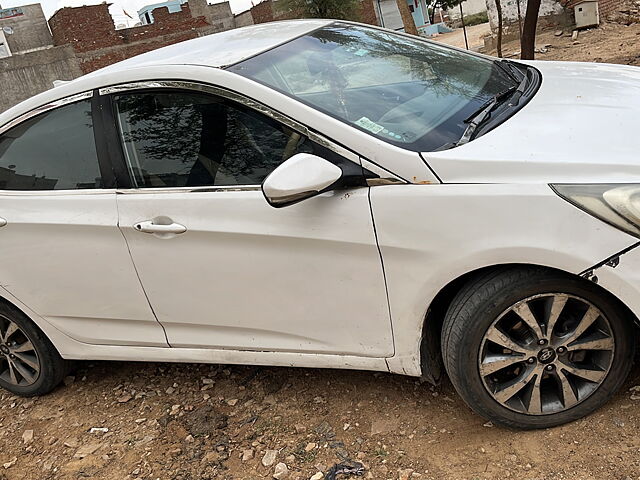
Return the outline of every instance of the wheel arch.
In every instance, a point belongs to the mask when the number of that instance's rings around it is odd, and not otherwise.
[[[438,384],[443,378],[445,373],[441,348],[441,334],[444,317],[451,303],[459,291],[469,282],[480,276],[492,271],[505,270],[515,268],[532,268],[541,269],[562,274],[596,286],[602,294],[611,298],[619,307],[624,316],[631,320],[637,333],[640,322],[637,315],[617,296],[597,283],[582,276],[559,269],[535,264],[515,263],[508,263],[481,267],[465,273],[452,280],[439,290],[429,305],[423,322],[420,346],[420,357],[421,377],[432,384]]]
[[[0,303],[4,304],[15,309],[27,317],[40,332],[44,335],[59,354],[64,357],[64,346],[70,339],[31,309],[16,298],[9,292],[0,286]]]

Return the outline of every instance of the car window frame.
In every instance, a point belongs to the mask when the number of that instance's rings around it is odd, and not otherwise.
[[[361,155],[335,142],[288,116],[248,96],[222,87],[196,81],[180,80],[149,80],[123,83],[99,88],[98,95],[102,102],[105,121],[105,137],[111,144],[110,154],[117,180],[119,193],[205,192],[246,191],[254,191],[261,192],[261,184],[217,186],[149,187],[136,187],[126,162],[126,156],[117,121],[115,96],[129,92],[154,92],[169,90],[175,91],[196,92],[215,96],[242,105],[268,117],[338,155],[358,168],[362,168]],[[390,183],[406,183],[406,181],[383,169],[376,166],[374,173],[384,177]],[[367,179],[367,183],[377,181],[379,184],[379,179]]]
[[[20,190],[0,189],[0,195],[45,195],[60,194],[69,195],[110,193],[117,187],[117,181],[111,161],[111,157],[105,149],[105,143],[102,113],[97,88],[81,92],[52,101],[34,108],[0,126],[0,136],[14,128],[45,113],[86,100],[90,101],[92,124],[98,166],[102,182],[102,187],[96,188],[54,189],[30,190]]]

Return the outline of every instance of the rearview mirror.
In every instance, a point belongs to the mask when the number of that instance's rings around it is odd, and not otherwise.
[[[329,190],[342,176],[341,168],[322,158],[311,154],[301,153],[293,156],[277,167],[264,181],[262,185],[263,194],[270,205],[277,208],[291,205]]]

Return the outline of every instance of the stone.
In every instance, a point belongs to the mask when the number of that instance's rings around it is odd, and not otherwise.
[[[277,454],[277,450],[266,450],[266,451],[261,461],[261,462],[263,466],[268,467],[272,466],[275,462]]]
[[[74,455],[74,458],[78,459],[82,459],[96,452],[101,446],[100,444],[88,444],[82,446],[78,449]]]
[[[305,426],[301,424],[297,424],[294,426],[296,433],[300,434],[305,433],[306,433],[307,429],[306,426]]]
[[[133,397],[128,392],[117,398],[118,403],[126,403],[130,401]]]
[[[404,470],[400,470],[399,473],[398,480],[409,480],[412,475],[414,472],[414,470],[412,469],[402,469]]]
[[[66,441],[65,441],[63,445],[66,447],[71,448],[77,448],[79,445],[79,443],[77,439],[70,439]]]
[[[231,399],[226,402],[228,405],[233,407],[234,406],[238,403],[238,399]]]
[[[556,30],[554,34],[557,37],[562,36],[564,32],[564,31],[560,29],[561,30]]]
[[[578,36],[579,36],[579,32],[578,30],[574,30],[572,33],[572,40],[577,40]]]
[[[309,452],[315,449],[317,445],[316,444],[316,443],[311,442],[306,445],[304,449],[306,451],[304,452]]]
[[[243,450],[241,460],[244,462],[248,461],[254,458],[254,451],[253,449],[249,449],[247,450]]]
[[[8,469],[15,465],[17,461],[17,457],[13,457],[9,462],[3,464],[3,468],[6,469]]]
[[[31,444],[34,438],[34,431],[32,430],[25,430],[22,436],[23,444],[26,445]]]
[[[321,480],[325,477],[324,476],[322,472],[318,472],[312,476],[309,480]]]
[[[274,471],[273,478],[277,480],[281,480],[287,478],[289,473],[287,465],[283,463],[278,463],[275,468]]]

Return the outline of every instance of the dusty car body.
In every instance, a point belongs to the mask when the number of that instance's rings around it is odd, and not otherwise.
[[[550,426],[581,417],[601,405],[626,377],[634,348],[630,333],[640,308],[640,219],[636,192],[640,181],[639,140],[633,129],[640,107],[640,70],[634,67],[548,62],[497,64],[495,60],[358,24],[320,20],[280,22],[243,28],[171,46],[110,66],[34,97],[0,115],[0,164],[5,180],[0,189],[1,288],[0,343],[0,385],[24,396],[46,392],[59,383],[58,361],[81,359],[232,363],[377,370],[441,380],[445,369],[467,403],[481,414],[503,424],[526,428]],[[370,85],[356,72],[370,56],[383,69],[405,49],[414,53],[423,48],[487,72],[477,91],[464,74],[437,98],[464,98],[460,119],[448,121],[441,145],[421,151],[419,137],[435,145],[438,127],[426,126],[420,101],[441,78],[433,65],[411,52],[406,82]],[[94,170],[53,179],[37,169],[21,172],[18,159],[54,156],[53,163],[76,157],[83,141]],[[291,72],[286,46],[309,41],[309,55],[297,63],[305,72]],[[284,139],[276,159],[258,169],[246,158],[268,158],[274,144],[260,145],[265,134]],[[218,128],[239,133],[229,142],[203,147]],[[235,158],[233,166],[211,166],[216,148]],[[394,106],[380,116],[359,113],[377,103]],[[166,171],[170,158],[192,169]],[[55,155],[59,138],[70,138],[64,154]],[[375,56],[387,38],[396,50]],[[219,109],[226,108],[224,128],[215,123]],[[459,110],[443,103],[441,119]],[[265,73],[275,65],[285,82]],[[423,92],[404,101],[403,92],[414,90]],[[286,79],[302,87],[287,90]]]

